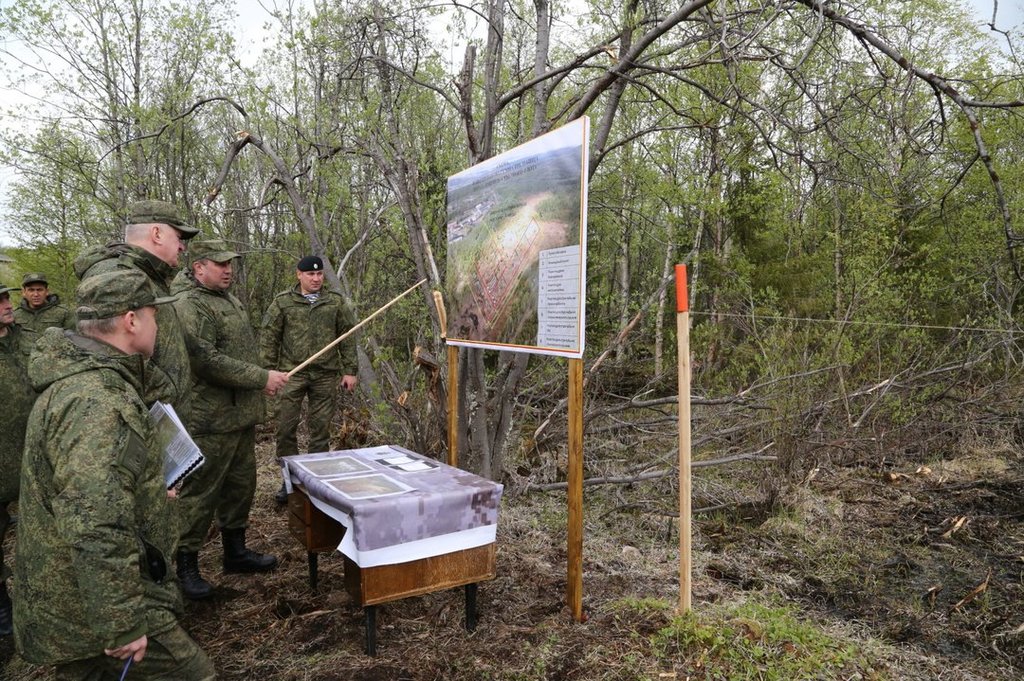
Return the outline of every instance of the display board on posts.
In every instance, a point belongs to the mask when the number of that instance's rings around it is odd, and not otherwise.
[[[583,361],[585,342],[587,211],[589,152],[589,119],[585,116],[447,178],[447,314],[439,313],[448,346],[448,464],[457,466],[458,360],[460,347],[552,355],[568,358],[567,602],[576,621],[585,621],[582,605]]]
[[[588,138],[588,119],[584,117],[447,178],[447,265],[446,292],[449,344],[578,358],[583,356],[585,340],[586,253]]]

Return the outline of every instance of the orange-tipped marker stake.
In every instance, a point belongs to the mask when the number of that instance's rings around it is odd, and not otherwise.
[[[691,610],[692,537],[691,516],[691,460],[690,391],[689,310],[686,265],[678,263],[675,267],[675,279],[677,323],[678,363],[679,492],[679,538],[680,564],[679,609],[682,614]]]

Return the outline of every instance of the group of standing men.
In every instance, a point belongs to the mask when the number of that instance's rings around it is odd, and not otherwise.
[[[249,549],[245,535],[256,486],[255,427],[267,417],[262,394],[280,394],[277,456],[297,454],[296,434],[303,397],[309,397],[310,452],[329,449],[329,425],[336,406],[338,376],[347,391],[356,388],[354,343],[346,342],[291,377],[287,373],[354,324],[339,294],[323,290],[323,262],[311,255],[298,261],[296,287],[276,296],[265,316],[259,339],[240,301],[229,292],[240,256],[219,240],[193,240],[189,268],[178,272],[179,258],[199,230],[187,223],[171,203],[149,200],[131,205],[124,241],[92,249],[77,258],[74,269],[81,280],[77,295],[77,332],[67,331],[72,319],[47,321],[48,329],[32,338],[15,320],[9,288],[0,286],[0,382],[4,392],[0,420],[8,436],[0,444],[0,533],[7,528],[7,503],[20,499],[13,614],[0,550],[0,634],[14,632],[19,651],[31,662],[57,665],[57,679],[116,679],[126,664],[138,663],[131,678],[212,679],[215,671],[207,656],[179,625],[182,598],[203,599],[214,589],[200,574],[198,556],[213,518],[221,529],[224,572],[266,572],[277,566],[276,557]],[[162,457],[147,413],[155,400],[172,404],[207,459],[204,465],[187,477],[177,493],[165,489]],[[22,307],[59,309],[54,295],[33,296],[28,286],[47,281],[34,273],[25,277]]]

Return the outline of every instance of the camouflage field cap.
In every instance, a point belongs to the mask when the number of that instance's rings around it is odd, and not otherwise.
[[[14,291],[19,291],[22,290],[18,287],[8,287],[0,283],[0,295],[7,294]]]
[[[189,246],[189,254],[193,262],[206,259],[219,263],[223,263],[240,257],[240,254],[229,249],[225,242],[218,239],[192,241]]]
[[[186,223],[177,208],[169,202],[158,200],[141,200],[130,204],[128,211],[128,224],[137,224],[157,223],[170,225],[179,231],[184,239],[188,239],[199,233],[199,229]]]
[[[46,274],[39,272],[30,272],[25,274],[22,280],[22,286],[26,286],[31,283],[41,283],[48,286],[48,280]]]
[[[159,305],[173,302],[176,297],[158,297],[155,292],[148,278],[143,272],[133,269],[120,269],[86,278],[77,289],[78,306],[76,312],[79,320],[91,320],[111,318],[142,307]]]

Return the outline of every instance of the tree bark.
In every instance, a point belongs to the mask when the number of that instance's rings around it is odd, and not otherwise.
[[[534,98],[534,107],[532,131],[532,136],[536,137],[547,131],[550,125],[547,115],[548,95],[548,84],[542,77],[547,69],[547,61],[549,49],[551,21],[549,0],[534,0],[536,18],[537,34],[535,43],[534,66],[534,77],[537,81],[533,88]]]

